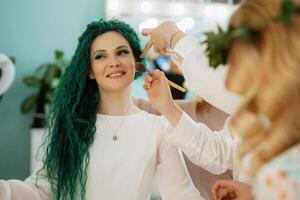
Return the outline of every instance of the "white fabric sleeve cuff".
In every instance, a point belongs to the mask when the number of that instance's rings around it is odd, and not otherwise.
[[[174,51],[180,55],[180,56],[185,57],[191,53],[192,52],[199,46],[199,41],[194,38],[189,36],[185,36],[185,37],[180,40],[179,40],[174,49]]]

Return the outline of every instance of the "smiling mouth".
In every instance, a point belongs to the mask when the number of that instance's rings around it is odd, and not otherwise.
[[[120,72],[111,73],[106,76],[107,78],[116,79],[121,77],[125,75],[127,73],[123,71],[122,71]]]

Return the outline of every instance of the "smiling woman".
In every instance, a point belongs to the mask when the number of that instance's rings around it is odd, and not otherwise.
[[[56,90],[50,107],[48,135],[44,144],[46,149],[43,164],[24,182],[12,180],[6,181],[0,180],[0,199],[7,200],[51,199],[64,200],[86,199],[93,200],[99,199],[120,200],[149,199],[154,179],[156,177],[161,194],[165,200],[197,200],[202,199],[198,191],[190,186],[190,180],[178,150],[168,138],[168,134],[173,134],[177,129],[170,126],[164,118],[147,113],[135,106],[132,96],[132,81],[139,75],[135,69],[136,63],[141,62],[139,40],[133,29],[126,24],[117,20],[106,21],[101,20],[90,24],[79,39],[79,43],[70,65],[64,73]]]
[[[135,59],[133,55],[132,51],[128,42],[120,33],[114,31],[105,33],[97,37],[94,41],[91,47],[91,63],[90,78],[95,79],[102,95],[106,92],[117,91],[125,89],[131,84],[134,78],[135,70]]]

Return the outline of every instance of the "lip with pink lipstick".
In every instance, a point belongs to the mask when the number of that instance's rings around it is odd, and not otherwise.
[[[116,79],[120,78],[126,74],[126,72],[122,70],[120,70],[113,72],[109,73],[106,77],[112,79]]]

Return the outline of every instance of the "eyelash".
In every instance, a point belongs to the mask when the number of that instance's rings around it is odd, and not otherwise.
[[[96,55],[95,58],[95,60],[102,59],[106,56],[100,55]]]
[[[126,54],[125,55],[129,54],[129,51],[125,49],[123,50],[121,50],[117,52],[118,57],[119,56],[122,55]]]
[[[126,55],[130,53],[128,50],[124,49],[125,50],[119,50],[117,53],[118,56]],[[96,60],[101,59],[103,59],[107,56],[103,55],[96,55],[94,59]]]

